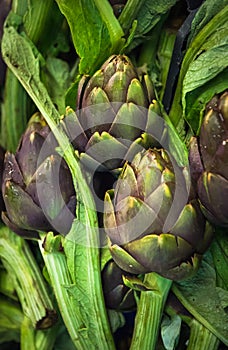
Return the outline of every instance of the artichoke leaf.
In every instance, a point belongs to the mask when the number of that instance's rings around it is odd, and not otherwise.
[[[62,0],[57,0],[57,3],[61,11],[66,18],[70,28],[73,41],[76,51],[81,59],[79,67],[80,74],[92,74],[101,63],[112,54],[116,52],[124,44],[124,40],[122,37],[124,34],[120,25],[114,14],[111,6],[107,0],[101,2],[96,0],[94,1],[88,0],[90,1],[80,0],[78,3],[73,0],[68,1]]]
[[[118,202],[123,199],[130,195],[131,196],[133,196],[138,197],[139,195],[137,183],[136,179],[135,174],[131,166],[130,167],[128,163],[125,163],[123,170],[119,177],[122,181],[118,181],[115,188],[116,192],[116,195],[115,202]]]
[[[6,208],[10,214],[12,222],[17,224],[18,226],[28,230],[36,225],[41,230],[45,230],[52,225],[48,224],[48,220],[45,216],[42,211],[35,203],[29,195],[19,186],[13,182],[7,181],[6,183],[4,196]],[[8,206],[8,196],[10,199],[10,206]],[[32,216],[31,213],[31,207],[32,209]]]
[[[144,266],[144,272],[156,272],[162,275],[167,273],[167,271],[180,264],[186,260],[186,256],[189,255],[189,259],[191,260],[191,256],[193,253],[193,248],[187,242],[182,239],[178,237],[177,238],[170,234],[162,234],[158,235],[152,234],[143,237],[139,239],[132,242],[127,243],[124,247],[128,252],[130,254],[136,259]]]
[[[139,137],[142,132],[145,128],[146,121],[147,115],[147,109],[141,108],[135,104],[131,102],[122,104],[116,115],[116,116],[109,131],[111,134],[117,138],[120,138],[121,141],[129,144],[129,141],[132,141]]]
[[[127,151],[127,146],[125,145],[119,140],[113,137],[107,132],[103,132],[100,134],[97,132],[93,134],[93,135],[88,142],[86,148],[86,155],[94,159],[98,164],[98,166],[114,169],[119,166],[120,159],[123,162],[125,158],[125,155]],[[85,161],[85,157],[83,155],[84,159]]]
[[[120,268],[128,272],[133,273],[137,273],[135,274],[141,273],[145,273],[145,268],[139,263],[138,263],[136,259],[135,259],[127,252],[122,248],[116,244],[113,244],[113,246],[110,242],[110,250],[113,257],[113,258]]]
[[[228,195],[228,183],[226,179],[218,174],[214,174],[209,172],[204,172],[198,181],[198,192],[201,200],[203,204],[202,208],[206,208],[202,210],[208,211],[210,215],[214,216],[214,220],[216,220],[217,224],[220,222],[228,224],[227,219],[227,204],[224,205],[224,200],[226,203],[226,199]],[[211,210],[207,209],[207,202],[210,209]]]
[[[224,298],[216,285],[216,273],[211,254],[209,251],[204,256],[204,258],[198,271],[194,276],[184,281],[177,282],[173,284],[173,292],[188,311],[200,322],[221,340],[226,345],[228,345],[228,316],[226,311],[223,307],[221,297]]]
[[[128,88],[126,100],[128,103],[131,102],[139,106],[146,106],[147,104],[147,100],[145,94],[143,90],[142,85],[138,79],[134,78],[131,82]]]

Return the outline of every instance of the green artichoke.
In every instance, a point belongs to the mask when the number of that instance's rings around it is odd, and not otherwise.
[[[219,96],[215,96],[207,106],[204,118],[201,126],[200,133],[198,138],[194,137],[192,138],[190,146],[189,161],[193,178],[196,183],[196,189],[201,205],[202,210],[208,220],[217,225],[228,227],[228,209],[227,205],[228,191],[228,91]]]
[[[119,178],[115,189],[107,192],[105,197],[104,224],[105,230],[109,238],[110,250],[114,261],[124,270],[135,274],[155,272],[167,278],[175,280],[186,278],[197,270],[202,255],[208,247],[211,241],[213,233],[211,226],[206,221],[202,213],[197,199],[189,197],[188,201],[178,213],[175,209],[174,195],[177,190],[176,202],[178,202],[178,196],[185,190],[181,183],[179,187],[177,173],[174,169],[174,162],[164,149],[151,149],[138,153],[130,164],[125,165]],[[170,213],[172,208],[172,219],[167,227],[167,219]]]
[[[106,306],[106,307],[110,309],[114,309],[120,311],[130,311],[136,308],[136,302],[134,296],[134,291],[125,285],[123,279],[124,276],[129,276],[130,274],[120,269],[118,265],[111,259],[107,262],[102,271],[102,282],[103,290]]]
[[[123,55],[112,55],[90,79],[84,75],[79,84],[78,90],[77,113],[78,118],[70,116],[70,111],[62,122],[66,131],[72,141],[74,148],[82,152],[81,159],[90,167],[95,169],[112,170],[121,167],[131,151],[132,145],[141,135],[146,129],[148,118],[148,108],[153,98],[153,92],[152,83],[147,74],[139,74],[127,56]]]
[[[5,156],[2,191],[6,209],[2,214],[2,219],[13,231],[22,236],[28,238],[39,238],[37,230],[47,231],[51,230],[65,235],[69,230],[75,216],[76,198],[70,172],[64,160],[59,156],[55,150],[57,143],[40,113],[36,113],[31,119],[25,132],[21,139],[17,149],[15,155],[7,152]]]

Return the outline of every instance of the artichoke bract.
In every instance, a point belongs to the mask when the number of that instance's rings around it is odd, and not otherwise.
[[[149,149],[137,154],[131,163],[125,165],[114,189],[107,192],[105,198],[104,223],[105,230],[109,238],[110,251],[115,262],[124,270],[135,274],[155,272],[167,278],[175,280],[186,278],[195,272],[198,268],[201,257],[210,244],[213,233],[212,227],[206,221],[200,209],[198,200],[190,197],[179,213],[174,210],[169,227],[165,224],[174,202],[175,189],[178,193],[185,190],[178,186],[177,176],[173,166],[174,162],[164,149]]]
[[[147,123],[148,115],[147,110],[153,98],[153,88],[152,83],[148,75],[144,73],[140,74],[133,65],[128,57],[124,55],[112,55],[91,78],[84,76],[79,83],[78,90],[77,113],[77,121],[71,119],[68,114],[64,121],[67,132],[73,142],[74,147],[82,153],[81,159],[89,166],[99,170],[104,169],[112,170],[121,167],[128,154],[133,142],[138,139],[145,130]]]
[[[57,153],[55,149],[58,145],[48,126],[40,113],[36,113],[30,120],[27,128],[21,139],[17,149],[15,155],[7,152],[5,156],[3,178],[2,190],[6,211],[2,213],[2,219],[14,232],[26,238],[39,238],[37,230],[47,231],[51,230],[66,235],[70,228],[75,215],[76,199],[74,189],[70,172],[65,162]]]
[[[125,285],[123,280],[123,276],[130,275],[123,271],[112,259],[107,262],[102,271],[102,282],[103,290],[106,306],[106,307],[110,309],[114,309],[120,311],[130,311],[136,309],[136,302],[134,296],[134,291],[130,288]]]
[[[190,144],[189,161],[193,178],[196,183],[196,189],[201,205],[201,209],[208,220],[214,224],[221,226],[228,226],[228,209],[227,205],[228,191],[228,92],[224,92],[220,97],[216,96],[211,100],[206,109],[205,115],[200,130],[199,137],[193,137]]]

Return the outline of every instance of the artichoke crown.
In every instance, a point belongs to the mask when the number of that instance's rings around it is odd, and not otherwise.
[[[66,132],[72,136],[73,141],[74,147],[81,152],[81,159],[91,168],[102,168],[102,164],[107,169],[112,170],[121,167],[126,159],[132,145],[138,140],[145,131],[148,118],[148,108],[153,97],[153,90],[152,83],[147,74],[143,73],[140,75],[128,57],[124,55],[112,55],[92,77],[82,77],[78,89],[77,111],[74,124],[68,116],[63,122]],[[75,138],[72,134],[72,127],[75,131]]]
[[[105,199],[104,226],[110,241],[110,247],[113,258],[122,269],[134,273],[157,272],[166,277],[173,279],[180,279],[186,277],[197,269],[200,257],[209,245],[212,235],[211,227],[207,224],[199,207],[198,201],[192,197],[174,219],[174,223],[168,232],[163,230],[166,219],[173,204],[174,194],[177,187],[177,180],[168,154],[163,150],[149,150],[136,154],[131,164],[126,164],[117,183],[115,190],[107,191]]]
[[[200,133],[198,138],[194,137],[191,141],[189,159],[192,175],[196,183],[197,193],[198,194],[203,212],[209,221],[215,224],[223,226],[228,226],[228,213],[226,199],[228,196],[228,92],[224,92],[220,97],[216,96],[211,100],[206,109],[204,118],[201,126]]]
[[[36,113],[31,119],[25,132],[21,139],[17,149],[15,155],[7,152],[5,158],[3,178],[3,194],[6,210],[3,214],[3,220],[9,227],[17,233],[25,237],[32,238],[38,237],[36,230],[56,230],[61,233],[67,233],[73,220],[68,217],[73,215],[76,203],[75,195],[70,172],[66,164],[56,152],[55,149],[57,143],[49,128],[40,114]],[[62,220],[65,214],[65,221]]]
[[[112,55],[88,81],[88,77],[83,77],[79,85],[78,94],[78,109],[81,109],[97,103],[115,102],[122,103],[129,103],[131,102],[144,107],[148,107],[152,93],[152,86],[150,83],[146,84],[144,74],[140,80],[140,76],[128,57],[124,55]]]

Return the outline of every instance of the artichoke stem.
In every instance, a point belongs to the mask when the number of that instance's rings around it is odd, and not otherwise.
[[[52,327],[47,330],[35,330],[32,325],[30,320],[25,315],[24,318],[21,324],[20,331],[20,350],[48,350],[53,349],[58,333],[58,329],[59,325]]]
[[[30,319],[27,317],[25,315],[22,323],[21,326],[21,336],[20,338],[21,350],[25,350],[28,349],[32,350],[36,350],[35,343],[35,330],[32,325]]]
[[[72,340],[77,350],[86,350],[90,347],[86,340],[83,336],[81,330],[81,326],[82,324],[76,303],[74,298],[70,297],[67,287],[72,286],[72,280],[68,269],[66,257],[61,249],[62,245],[61,246],[60,236],[55,237],[51,231],[46,237],[45,234],[40,234],[41,239],[39,241],[39,245],[41,253],[43,257],[54,292],[62,318]]]
[[[49,350],[54,348],[54,345],[56,341],[57,336],[58,336],[60,324],[59,323],[54,326],[50,328],[47,330],[40,330],[36,331],[35,338],[35,345],[36,349],[43,350]]]
[[[210,350],[217,350],[219,346],[220,341],[219,340],[216,336],[200,323],[196,320],[194,319],[191,323],[191,328],[189,341],[187,349],[188,350],[200,349],[205,350],[203,349]]]
[[[26,241],[12,232],[6,227],[2,226],[0,229],[0,257],[2,260],[4,266],[12,278],[16,291],[24,313],[30,320],[34,328],[39,329],[44,329],[53,325],[57,321],[57,316],[51,301],[45,282],[28,245]]]
[[[142,291],[140,297],[136,316],[134,329],[132,341],[131,345],[130,350],[136,350],[140,349],[144,350],[148,349],[152,350],[156,348],[157,341],[159,333],[159,329],[164,306],[172,284],[172,281],[154,273],[150,273],[145,275],[144,284],[148,288],[146,291]]]
[[[6,337],[7,341],[13,339],[18,342],[20,341],[20,337],[21,325],[22,324],[24,315],[23,314],[19,304],[14,301],[13,302],[8,298],[3,297],[0,293],[0,322],[1,336],[1,340],[6,338],[4,337]]]
[[[6,80],[4,90],[4,102],[2,105],[1,132],[1,142],[2,146],[9,151],[14,152],[16,149],[19,142],[21,136],[26,127],[27,121],[26,116],[30,114],[31,108],[31,102],[25,90],[10,69],[7,69],[6,74]]]

